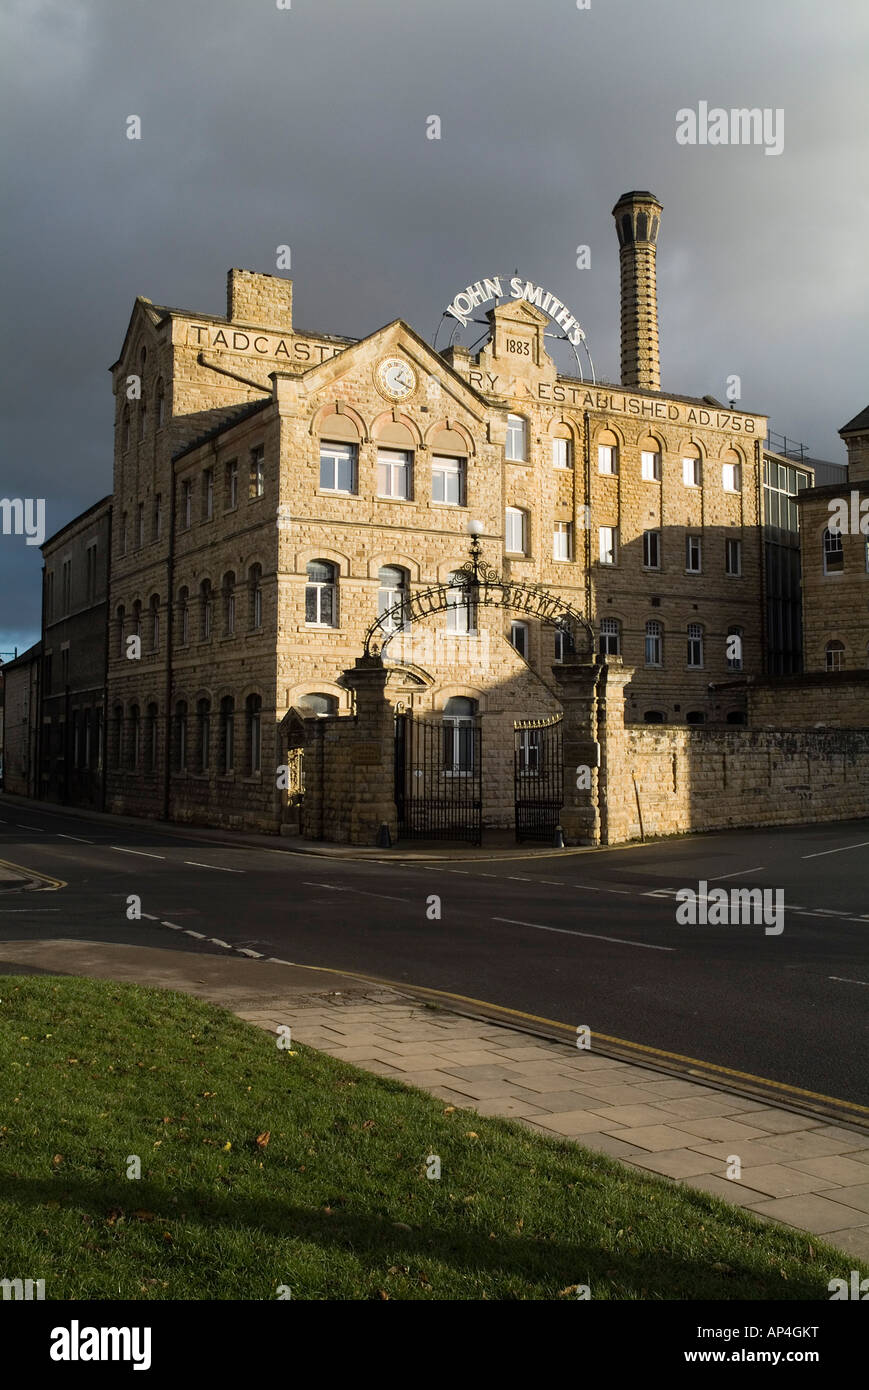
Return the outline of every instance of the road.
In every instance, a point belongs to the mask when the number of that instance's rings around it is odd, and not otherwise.
[[[404,863],[313,856],[286,850],[216,843],[144,822],[140,827],[29,808],[0,799],[0,859],[64,880],[67,885],[56,893],[0,893],[0,940],[70,938],[225,953],[227,946],[305,965],[325,966],[457,994],[736,1070],[858,1104],[869,1104],[866,1058],[869,1026],[869,821],[722,833],[577,854]],[[783,889],[785,907],[781,934],[768,934],[763,925],[679,925],[674,892],[702,881],[711,887]],[[141,899],[142,920],[127,919],[128,896]]]

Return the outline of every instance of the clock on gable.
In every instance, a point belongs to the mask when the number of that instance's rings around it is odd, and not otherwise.
[[[415,391],[417,384],[416,373],[409,363],[399,357],[387,357],[379,361],[375,370],[375,379],[379,391],[390,400],[399,401],[406,399]]]

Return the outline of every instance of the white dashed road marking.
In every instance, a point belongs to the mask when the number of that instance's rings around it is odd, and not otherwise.
[[[165,859],[165,856],[134,850],[116,846],[110,846],[110,848],[119,852],[136,855],[140,857],[148,857],[161,860]]]

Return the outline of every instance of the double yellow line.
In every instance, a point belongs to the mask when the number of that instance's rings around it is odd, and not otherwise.
[[[44,886],[30,890],[39,892],[54,891],[67,886],[67,882],[21,865],[4,860],[0,860],[0,868],[7,869],[22,876],[29,881],[40,880]],[[24,886],[30,888],[30,881]]]

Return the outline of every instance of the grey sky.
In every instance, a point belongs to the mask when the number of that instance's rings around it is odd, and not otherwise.
[[[867,166],[869,9],[864,0],[728,0],[594,0],[585,12],[567,0],[298,0],[286,12],[266,0],[7,0],[3,65],[2,375],[5,430],[0,496],[45,497],[48,535],[111,489],[112,401],[107,367],[117,358],[135,294],[194,310],[223,313],[226,270],[233,265],[275,272],[275,247],[290,244],[297,325],[360,336],[400,316],[430,340],[445,305],[469,280],[514,269],[562,297],[584,325],[599,377],[619,380],[618,252],[610,209],[624,190],[650,188],[665,205],[657,258],[663,390],[723,398],[728,374],[742,377],[741,408],[769,413],[773,428],[806,442],[818,457],[845,459],[836,430],[867,404]],[[784,152],[775,158],[756,146],[678,146],[675,112],[703,100],[714,106],[783,108]],[[21,537],[0,536],[0,652],[38,636],[41,555]],[[129,114],[142,117],[142,140],[125,139]],[[576,270],[576,245],[591,246],[591,269]],[[426,140],[426,117],[441,117],[442,140]]]

